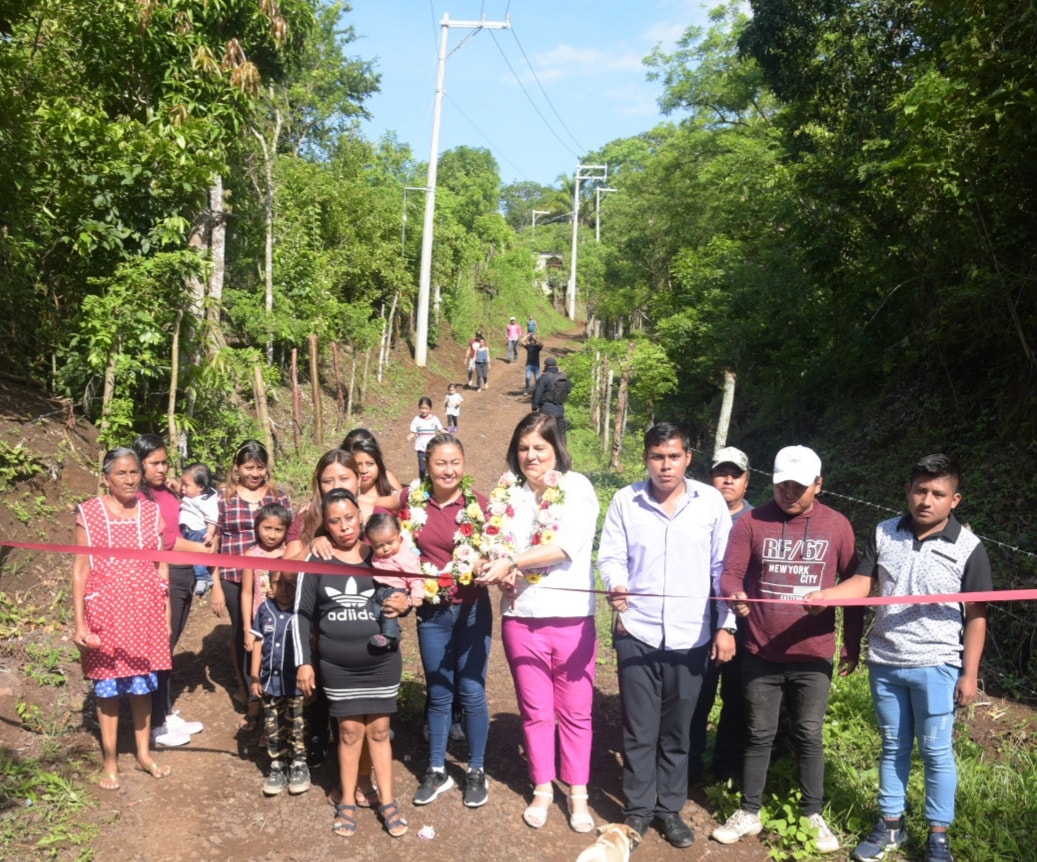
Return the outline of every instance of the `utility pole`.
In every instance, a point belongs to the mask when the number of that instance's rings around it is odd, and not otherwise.
[[[415,348],[415,364],[419,367],[425,367],[427,363],[429,312],[431,280],[433,232],[438,164],[438,150],[443,98],[448,36],[451,27],[473,30],[454,50],[458,50],[478,31],[484,29],[510,29],[510,19],[507,15],[504,22],[490,22],[484,18],[479,21],[451,21],[445,12],[441,22],[441,30],[431,145],[426,186],[427,191],[424,218],[418,294],[417,325]]]
[[[532,214],[532,231],[535,237],[535,230],[536,220],[538,215],[547,215],[551,213],[549,211],[545,211],[533,209],[531,212]]]
[[[576,319],[576,298],[577,290],[576,283],[579,201],[580,185],[583,180],[589,180],[604,182],[607,178],[607,165],[586,165],[578,164],[574,176],[573,230],[572,239],[571,268],[567,291],[567,315],[571,321]]]
[[[618,189],[602,187],[595,187],[596,208],[595,211],[595,232],[596,242],[600,243],[600,217],[601,195],[605,193],[609,193],[618,191]]]

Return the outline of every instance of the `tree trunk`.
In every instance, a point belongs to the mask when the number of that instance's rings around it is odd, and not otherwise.
[[[311,382],[311,392],[314,427],[314,438],[319,448],[323,448],[324,440],[322,413],[322,399],[319,370],[319,361],[318,338],[317,334],[310,334],[309,339],[309,358]]]
[[[297,348],[292,348],[291,357],[291,378],[292,394],[293,416],[293,440],[296,453],[298,454],[301,450],[302,443],[301,438],[301,425],[302,425],[300,392],[298,381],[298,352]]]
[[[632,360],[634,349],[634,342],[629,342],[627,356],[622,371],[617,399],[616,414],[611,451],[610,468],[614,470],[620,470],[624,431],[627,419],[629,383],[632,375],[633,365]]]
[[[332,341],[331,345],[332,349],[333,365],[335,384],[337,412],[335,428],[336,432],[341,432],[345,416],[345,405],[341,373],[339,350],[337,342]]]
[[[724,376],[723,397],[714,444],[714,452],[726,446],[727,437],[733,406],[735,392],[736,376],[734,372],[726,369]]]
[[[175,416],[177,400],[179,365],[179,350],[181,326],[184,314],[181,307],[177,312],[172,334],[171,355],[171,365],[169,391],[167,406],[167,425],[168,449],[170,453],[182,454]]]
[[[116,369],[121,349],[121,337],[117,335],[112,344],[107,360],[103,377],[103,387],[99,431],[99,440],[106,449],[109,445],[107,437],[111,424],[109,414],[111,402],[114,398],[116,375]]]
[[[604,406],[602,414],[602,452],[609,452],[610,448],[610,443],[611,423],[610,425],[612,392],[614,380],[614,369],[610,367],[606,356],[606,366],[607,370],[605,386],[605,393]]]
[[[600,434],[600,396],[601,356],[600,351],[596,351],[592,368],[592,379],[589,409],[591,417],[591,422],[596,434]]]
[[[272,472],[274,468],[275,452],[273,431],[268,413],[265,389],[262,373],[262,368],[258,365],[254,365],[253,387],[258,419],[264,432],[265,442],[270,461],[269,468]]]
[[[224,344],[220,324],[220,319],[226,262],[226,223],[224,207],[224,190],[221,176],[217,175],[210,189],[210,213],[211,223],[210,246],[212,264],[209,280],[207,301],[205,310],[206,320],[209,326],[209,344],[211,353],[215,353]]]

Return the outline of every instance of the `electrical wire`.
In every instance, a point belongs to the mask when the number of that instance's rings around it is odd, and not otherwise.
[[[527,66],[535,79],[540,90],[555,116],[557,117],[563,128],[582,153],[589,152],[575,137],[564,121],[552,102],[531,63],[517,35],[515,28],[511,27],[511,32]]]
[[[532,98],[519,78],[506,55],[495,36],[491,30],[491,35],[495,44],[500,52],[505,63],[508,67],[520,88],[534,110],[557,141],[578,160],[582,158],[582,154],[572,149],[555,130],[541,111]]]
[[[451,104],[473,128],[489,145],[491,150],[495,152],[502,161],[506,162],[520,177],[524,172],[503,153],[503,152],[464,111],[452,97],[448,93],[444,93],[445,98],[450,101]]]

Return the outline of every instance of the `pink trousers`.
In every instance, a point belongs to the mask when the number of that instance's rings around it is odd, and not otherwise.
[[[536,619],[505,617],[502,626],[502,641],[514,682],[523,727],[531,781],[535,784],[551,783],[556,777],[556,725],[557,731],[561,780],[568,785],[585,785],[589,782],[592,739],[592,706],[596,665],[597,643],[593,617]]]

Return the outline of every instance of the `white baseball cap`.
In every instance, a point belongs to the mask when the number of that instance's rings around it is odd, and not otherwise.
[[[811,486],[822,474],[822,464],[818,455],[810,448],[798,445],[782,448],[775,457],[773,472],[773,483],[776,485],[786,481],[791,481],[804,486]]]

